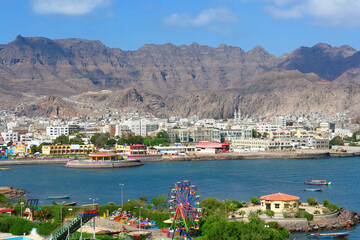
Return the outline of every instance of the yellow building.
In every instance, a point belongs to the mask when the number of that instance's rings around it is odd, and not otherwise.
[[[116,144],[115,149],[115,151],[123,154],[138,155],[143,155],[147,154],[147,146],[145,145],[139,144],[129,145],[125,146]]]
[[[122,160],[124,159],[122,155],[115,153],[100,152],[98,153],[90,154],[89,156],[90,160],[95,161],[117,161]]]
[[[20,155],[24,155],[26,152],[26,146],[24,145],[16,145],[15,148],[15,154]]]
[[[283,212],[290,213],[295,213],[299,211],[299,197],[281,193],[275,193],[277,194],[273,194],[260,197],[261,205],[261,210],[265,211],[267,210],[271,210],[275,212],[276,213],[285,213]]]
[[[70,145],[43,145],[42,148],[42,154],[46,155],[59,154],[82,154],[93,153],[94,151],[94,145],[92,144],[82,145],[76,144],[72,144]]]

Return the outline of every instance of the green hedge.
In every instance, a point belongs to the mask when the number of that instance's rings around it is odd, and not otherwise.
[[[295,217],[298,218],[307,218],[307,221],[312,221],[313,219],[313,215],[303,210],[302,210],[298,212]]]
[[[5,223],[8,227],[8,232],[9,232],[14,235],[23,235],[24,233],[29,234],[32,229],[33,228],[38,226],[34,223],[25,219],[14,216],[3,214],[1,214],[0,217],[0,222],[2,222],[2,229],[5,225]]]

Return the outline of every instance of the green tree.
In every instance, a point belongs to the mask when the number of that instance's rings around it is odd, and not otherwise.
[[[329,144],[331,145],[329,146],[338,145],[344,145],[344,141],[341,137],[338,136],[334,137],[334,138],[330,140]]]
[[[164,194],[158,194],[154,196],[151,200],[151,204],[153,204],[155,208],[155,210],[160,210],[164,208],[166,204],[167,198],[168,197]]]
[[[260,138],[261,136],[261,134],[257,132],[257,131],[254,127],[252,130],[252,137],[255,138]]]
[[[116,144],[116,140],[112,138],[113,139],[109,139],[107,143],[107,145],[112,146],[114,146]]]
[[[225,142],[225,138],[223,137],[221,137],[220,140],[221,143],[224,143]]]
[[[225,219],[218,216],[212,217],[204,217],[203,223],[201,227],[202,231],[202,236],[198,239],[205,240],[223,240],[234,239],[232,240],[251,239],[261,240],[270,239],[279,239],[277,240],[285,239],[289,236],[289,232],[283,227],[278,224],[266,224],[270,227],[265,227],[265,222],[257,216],[250,218],[248,223],[242,222],[232,221],[230,222]]]
[[[69,137],[64,135],[62,135],[58,137],[54,140],[54,144],[69,144]]]
[[[307,201],[310,206],[314,206],[318,205],[318,200],[315,198],[308,198]]]
[[[328,202],[330,201],[326,199],[324,200],[323,201],[323,206],[326,207],[327,207],[330,202]]]
[[[145,204],[147,204],[148,203],[147,196],[140,196],[139,199],[139,201]]]
[[[9,141],[7,144],[8,148],[9,147],[13,145],[13,141]]]
[[[108,144],[109,135],[111,134],[107,133],[96,133],[90,138],[90,142],[92,143],[99,148],[101,148]]]
[[[259,199],[258,197],[251,197],[250,199],[251,203],[256,204],[258,203]]]
[[[267,216],[272,218],[275,214],[275,212],[269,209],[265,211],[265,213]]]
[[[31,149],[31,153],[33,154],[37,152],[38,148],[38,146],[36,145],[32,145],[30,149]]]

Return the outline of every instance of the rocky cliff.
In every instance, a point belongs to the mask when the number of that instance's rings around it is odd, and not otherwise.
[[[0,45],[0,68],[1,100],[0,108],[17,108],[20,115],[69,116],[97,111],[108,108],[115,109],[126,109],[137,108],[160,116],[173,115],[187,116],[196,114],[202,117],[214,117],[223,118],[230,117],[234,108],[238,106],[247,114],[282,114],[322,110],[331,113],[349,110],[356,112],[360,111],[357,106],[360,82],[360,53],[348,46],[334,47],[324,44],[318,44],[312,47],[302,47],[280,57],[273,56],[259,45],[247,52],[238,47],[222,45],[215,48],[194,43],[188,46],[176,46],[169,43],[162,45],[145,45],[136,51],[126,51],[107,47],[100,42],[81,39],[65,39],[53,40],[41,37],[26,37],[18,36],[15,40],[7,44]]]

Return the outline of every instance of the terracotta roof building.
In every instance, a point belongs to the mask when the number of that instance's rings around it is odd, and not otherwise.
[[[282,193],[277,193],[275,194],[268,195],[262,196],[260,197],[261,203],[261,210],[265,211],[267,210],[271,210],[275,212],[276,213],[286,213],[291,214],[295,213],[299,211],[299,201],[300,197],[290,195]]]

